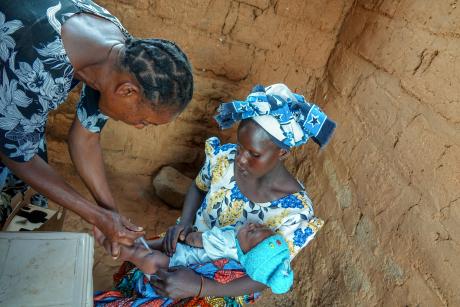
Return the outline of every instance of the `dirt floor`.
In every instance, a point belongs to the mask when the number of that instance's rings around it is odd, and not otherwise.
[[[150,186],[151,178],[147,176],[137,175],[126,175],[109,172],[108,177],[114,196],[117,200],[120,212],[138,225],[144,227],[147,233],[145,237],[154,236],[162,232],[175,222],[176,218],[180,215],[180,211],[170,208],[163,203],[150,191],[146,187]],[[110,256],[106,254],[102,247],[95,243],[94,267],[93,270],[94,290],[103,290],[110,289],[112,285],[112,276],[122,262],[113,260]],[[58,165],[57,167],[64,176],[67,182],[89,199],[91,196],[74,170],[68,165]],[[91,232],[92,228],[89,224],[76,215],[68,211],[65,218],[63,231],[78,232]]]

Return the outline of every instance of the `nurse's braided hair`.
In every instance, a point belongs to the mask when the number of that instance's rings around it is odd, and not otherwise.
[[[193,80],[192,69],[187,57],[184,53],[177,45],[170,41],[161,39],[138,39],[131,37],[126,40],[125,44],[126,46],[125,53],[121,61],[122,67],[134,75],[136,79],[142,87],[144,96],[149,100],[159,104],[159,106],[172,107],[183,109],[191,100],[193,93]]]

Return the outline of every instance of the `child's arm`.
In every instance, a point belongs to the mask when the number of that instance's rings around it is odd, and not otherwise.
[[[188,233],[185,239],[185,243],[188,245],[193,246],[191,247],[203,248],[203,245],[202,232],[192,232]]]
[[[151,249],[156,250],[162,251],[162,248],[163,238],[158,238],[160,239],[148,240],[147,243]]]
[[[148,250],[142,244],[137,244],[132,246],[128,246],[120,245],[120,253],[118,257],[113,259],[119,259],[131,262],[134,264],[146,274],[154,274],[160,268],[168,268],[170,258],[161,252],[157,250]],[[111,243],[106,238],[102,243],[105,249],[109,251],[111,247]]]

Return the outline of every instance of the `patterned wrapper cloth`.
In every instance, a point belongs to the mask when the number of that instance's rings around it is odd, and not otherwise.
[[[150,284],[144,273],[138,269],[134,267],[131,263],[125,262],[120,268],[119,272],[113,276],[116,283],[115,289],[111,291],[100,292],[96,292],[94,296],[94,306],[99,307],[103,306],[112,307],[125,307],[130,306],[134,307],[161,306],[198,306],[207,307],[242,306],[245,304],[253,303],[260,295],[259,293],[237,297],[216,297],[190,298],[177,301],[159,296]],[[224,284],[246,275],[241,265],[235,261],[226,259],[222,259],[202,264],[197,264],[190,267],[197,273],[205,277]]]

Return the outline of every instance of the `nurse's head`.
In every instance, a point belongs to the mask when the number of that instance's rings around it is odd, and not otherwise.
[[[102,90],[99,105],[102,112],[112,118],[124,122],[137,128],[142,128],[149,125],[159,125],[167,123],[174,119],[187,105],[191,101],[193,93],[193,79],[191,66],[186,56],[180,48],[172,42],[161,39],[142,39],[128,38],[124,45],[119,47],[119,51],[114,69],[116,77],[110,86]]]

